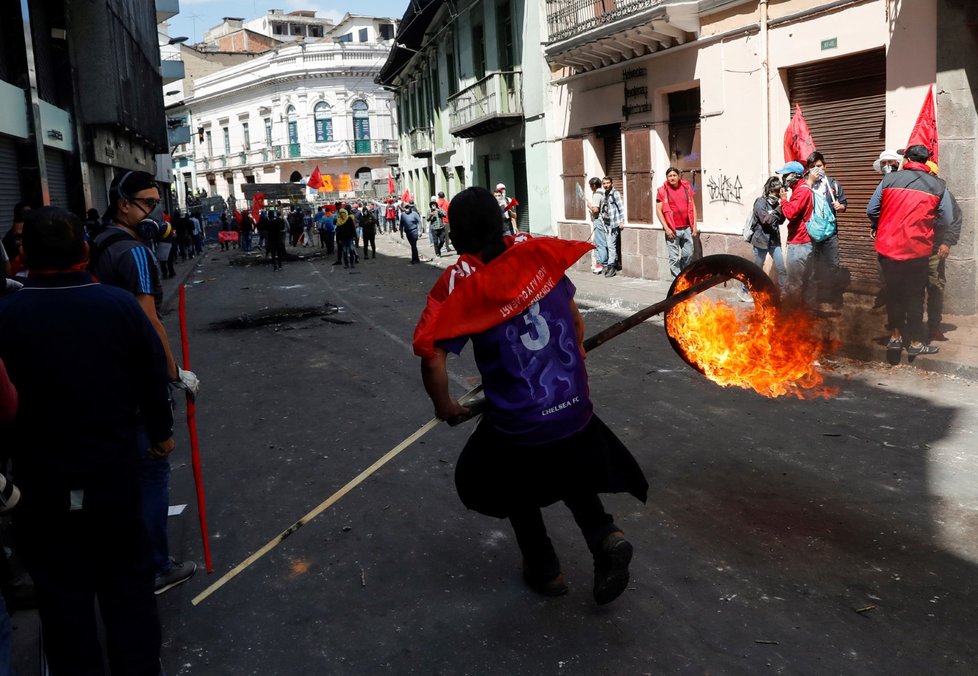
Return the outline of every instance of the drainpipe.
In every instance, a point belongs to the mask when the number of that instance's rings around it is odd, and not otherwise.
[[[32,26],[30,9],[28,0],[21,0],[21,14],[23,25],[28,76],[28,94],[30,102],[30,119],[34,134],[34,143],[38,166],[38,173],[42,198],[42,203],[45,207],[50,205],[50,194],[47,174],[44,141],[44,132],[41,117],[39,90],[34,56]]]
[[[759,49],[761,61],[762,84],[761,91],[761,103],[764,122],[762,129],[761,147],[762,151],[764,179],[766,179],[771,167],[770,144],[771,117],[770,112],[770,74],[768,28],[768,0],[759,0]]]

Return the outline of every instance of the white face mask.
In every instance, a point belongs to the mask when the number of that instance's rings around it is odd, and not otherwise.
[[[897,169],[892,165],[887,164],[882,167],[882,173],[886,174],[891,173]]]

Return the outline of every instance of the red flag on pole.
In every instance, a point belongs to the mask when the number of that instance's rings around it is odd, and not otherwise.
[[[798,161],[805,164],[809,155],[816,150],[808,125],[804,118],[799,104],[796,104],[794,114],[786,130],[784,138],[784,156],[785,162]]]
[[[319,190],[323,183],[321,174],[318,165],[317,165],[311,175],[307,182],[307,187],[315,190]]]
[[[408,202],[412,201],[410,192],[406,189],[402,195],[401,200],[404,202]]]
[[[265,204],[265,194],[262,192],[254,193],[252,200],[252,213],[257,214],[264,208]]]
[[[917,145],[924,145],[929,151],[931,160],[938,164],[938,140],[933,92],[933,86],[930,86],[921,109],[906,146]]]
[[[396,188],[395,182],[393,176],[389,174],[388,179],[388,194],[391,195],[395,194]]]

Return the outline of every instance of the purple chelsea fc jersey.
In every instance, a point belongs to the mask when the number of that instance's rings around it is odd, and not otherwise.
[[[575,332],[571,302],[576,289],[566,276],[549,294],[522,313],[479,334],[437,342],[443,349],[458,354],[469,338],[473,341],[474,355],[481,374],[488,404],[486,419],[500,432],[523,444],[541,444],[559,440],[581,431],[591,419],[593,409],[589,394],[586,369]]]

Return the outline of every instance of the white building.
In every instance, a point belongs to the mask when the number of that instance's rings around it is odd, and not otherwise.
[[[197,79],[191,96],[167,109],[169,120],[184,119],[192,131],[190,143],[179,146],[174,153],[177,167],[178,201],[185,206],[187,193],[203,188],[209,195],[242,200],[248,184],[304,183],[317,165],[335,195],[363,193],[382,183],[385,192],[389,165],[396,162],[397,136],[393,96],[373,83],[390,50],[390,43],[380,40],[380,26],[394,23],[394,19],[348,15],[319,42],[301,41],[279,47],[252,59]],[[351,41],[339,38],[348,34],[367,39]]]

